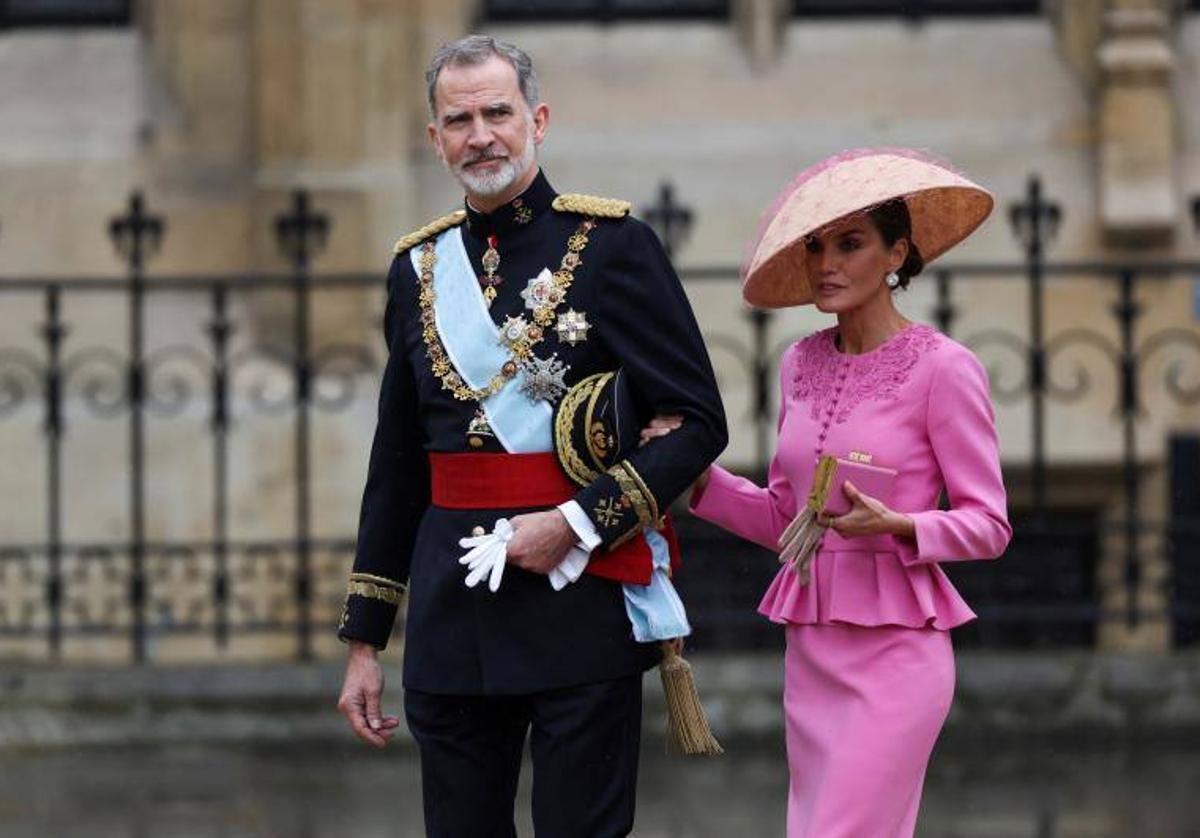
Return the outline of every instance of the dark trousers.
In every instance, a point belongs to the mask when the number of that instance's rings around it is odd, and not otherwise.
[[[405,694],[406,720],[421,753],[426,835],[440,838],[512,838],[516,835],[513,813],[524,742],[529,732],[533,772],[532,815],[537,838],[604,838],[629,835],[633,827],[641,724],[641,676],[636,676],[519,696],[448,696],[408,690]]]

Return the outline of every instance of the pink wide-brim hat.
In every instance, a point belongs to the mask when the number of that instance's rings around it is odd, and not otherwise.
[[[912,149],[856,149],[843,152],[805,169],[788,185],[765,214],[744,272],[743,296],[749,304],[762,308],[776,308],[811,303],[814,297],[806,270],[805,239],[833,223],[897,198],[905,199],[912,221],[912,239],[924,260],[929,263],[967,237],[989,216],[995,202],[991,193],[930,155]]]

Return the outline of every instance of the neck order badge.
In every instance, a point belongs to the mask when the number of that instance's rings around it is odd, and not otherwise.
[[[497,248],[498,238],[494,233],[487,237],[488,247],[481,259],[485,275],[479,278],[480,284],[483,288],[483,296],[489,308],[494,301],[497,295],[496,287],[503,282],[503,278],[496,274],[500,264],[501,258]]]

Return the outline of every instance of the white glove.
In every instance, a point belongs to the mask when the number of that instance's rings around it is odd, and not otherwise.
[[[577,545],[569,550],[563,560],[554,568],[550,571],[549,576],[550,583],[555,591],[560,591],[568,584],[575,582],[582,574],[590,559],[590,552]]]
[[[466,565],[468,570],[465,582],[467,587],[472,588],[480,582],[484,577],[488,577],[488,587],[493,593],[499,589],[506,561],[507,542],[513,537],[513,528],[507,519],[499,518],[491,534],[459,539],[460,546],[472,548],[459,559],[460,564]]]

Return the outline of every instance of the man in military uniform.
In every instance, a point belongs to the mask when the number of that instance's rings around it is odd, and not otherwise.
[[[725,421],[711,366],[686,296],[654,233],[630,215],[626,201],[556,193],[536,163],[549,118],[529,58],[517,48],[479,35],[441,47],[427,72],[432,120],[427,132],[439,156],[467,193],[465,207],[400,240],[388,278],[385,336],[389,350],[364,495],[357,550],[339,635],[351,648],[339,707],[361,739],[383,746],[400,722],[380,709],[383,676],[375,656],[386,645],[399,604],[408,596],[404,669],[405,714],[421,753],[426,829],[431,836],[514,836],[513,806],[524,741],[529,734],[534,770],[533,818],[538,836],[625,836],[632,830],[641,717],[641,675],[657,661],[657,644],[635,642],[622,588],[651,583],[651,559],[666,508],[727,444]],[[650,440],[604,471],[587,471],[587,485],[569,480],[553,451],[552,408],[572,385],[598,373],[621,369],[644,417],[672,414],[683,420],[673,432]],[[465,586],[460,540],[498,530],[502,519],[511,523],[506,572],[498,589]],[[586,570],[567,584],[550,584],[571,550],[587,554]]]

